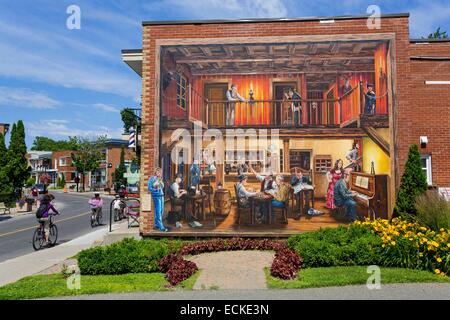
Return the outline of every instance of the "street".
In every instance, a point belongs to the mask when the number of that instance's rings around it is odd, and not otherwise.
[[[90,195],[86,194],[66,194],[58,192],[53,192],[56,198],[54,202],[56,209],[60,212],[59,216],[54,217],[54,221],[58,228],[58,239],[57,244],[61,244],[86,234],[93,231],[90,225],[90,212],[88,202]],[[38,226],[34,211],[30,213],[11,218],[8,216],[0,216],[0,262],[30,253],[34,251],[31,242],[34,230]],[[111,200],[104,197],[103,222],[106,225],[94,228],[96,230],[107,227],[109,220],[109,205]]]

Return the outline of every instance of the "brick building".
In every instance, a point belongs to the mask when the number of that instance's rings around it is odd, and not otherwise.
[[[445,187],[450,186],[450,116],[450,42],[446,40],[410,40],[409,35],[409,14],[382,15],[379,28],[371,27],[366,16],[325,17],[321,18],[190,21],[143,21],[143,49],[123,50],[123,60],[142,77],[142,127],[141,194],[143,215],[142,234],[154,234],[150,198],[145,184],[157,166],[163,167],[165,179],[170,180],[181,169],[170,161],[174,153],[183,158],[187,168],[196,154],[190,150],[198,147],[202,153],[212,141],[196,146],[194,124],[199,123],[201,137],[207,129],[214,129],[228,138],[227,129],[262,129],[277,130],[279,138],[269,146],[279,174],[288,173],[299,167],[309,174],[314,182],[317,200],[325,202],[328,187],[327,174],[338,159],[344,159],[352,145],[358,145],[360,169],[352,173],[352,186],[381,208],[377,214],[386,217],[392,214],[395,197],[410,144],[420,144],[424,167],[430,184]],[[213,152],[223,153],[224,163],[218,163],[214,181],[229,186],[236,181],[236,147],[247,157],[252,150],[244,133],[243,143],[225,151],[214,147]],[[227,122],[227,92],[234,83],[246,101],[233,103],[235,114],[231,124]],[[297,106],[289,95],[290,88],[301,96],[302,112],[297,120],[289,109]],[[253,164],[264,173],[268,160],[264,157],[255,159]],[[192,141],[178,140],[180,128],[192,133]],[[370,85],[374,88],[374,103],[367,95]],[[234,155],[228,164],[228,150]]]
[[[72,161],[71,154],[74,152],[69,150],[67,151],[56,151],[52,153],[52,159],[51,157],[52,165],[53,169],[56,171],[59,178],[62,178],[63,174],[65,180],[68,185],[72,185],[76,182],[74,180],[77,175],[77,171],[75,167],[72,166]]]
[[[120,163],[120,159],[122,148],[124,149],[125,153],[125,163],[127,167],[136,156],[134,149],[128,147],[128,140],[124,139],[108,139],[106,142],[106,187],[113,189],[113,174]]]
[[[9,129],[9,124],[1,123],[0,124],[0,134],[4,135],[5,136]]]

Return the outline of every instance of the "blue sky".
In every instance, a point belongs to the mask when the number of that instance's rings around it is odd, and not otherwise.
[[[445,30],[450,30],[450,7],[447,0],[413,1],[409,0],[383,1],[343,0],[268,0],[178,0],[144,1],[120,0],[110,1],[88,0],[18,0],[14,1],[0,0],[0,122],[12,123],[20,119],[24,120],[27,132],[27,143],[30,148],[35,136],[40,135],[62,140],[71,135],[94,136],[98,134],[107,134],[111,137],[119,137],[122,129],[119,111],[125,107],[139,107],[140,78],[122,62],[120,51],[124,48],[141,48],[141,20],[229,19],[250,18],[325,16],[355,14],[366,14],[367,7],[371,4],[379,5],[382,13],[410,12],[410,37],[425,36],[440,26]],[[67,7],[74,4],[81,8],[81,30],[70,30],[66,28]]]

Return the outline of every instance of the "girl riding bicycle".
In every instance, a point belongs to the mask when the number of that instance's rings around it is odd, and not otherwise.
[[[47,194],[45,195],[44,195],[41,201],[40,208],[37,210],[40,211],[40,217],[38,218],[39,222],[44,224],[45,238],[45,243],[50,244],[49,238],[50,226],[50,221],[49,216],[51,215],[50,210],[53,211],[54,214],[58,215],[59,213],[55,208],[51,202],[56,198],[51,194]]]

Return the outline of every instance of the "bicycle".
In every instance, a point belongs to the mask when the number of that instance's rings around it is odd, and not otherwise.
[[[43,248],[44,247],[45,239],[45,221],[39,220],[39,225],[34,232],[32,240],[32,244],[35,251],[39,250]],[[56,244],[58,236],[58,230],[56,224],[53,223],[52,218],[53,214],[49,214],[49,242],[50,246],[54,246]]]
[[[90,221],[92,229],[93,228],[96,226],[98,226],[102,225],[102,212],[101,208],[91,208],[91,216]],[[101,210],[96,210],[99,209]]]

